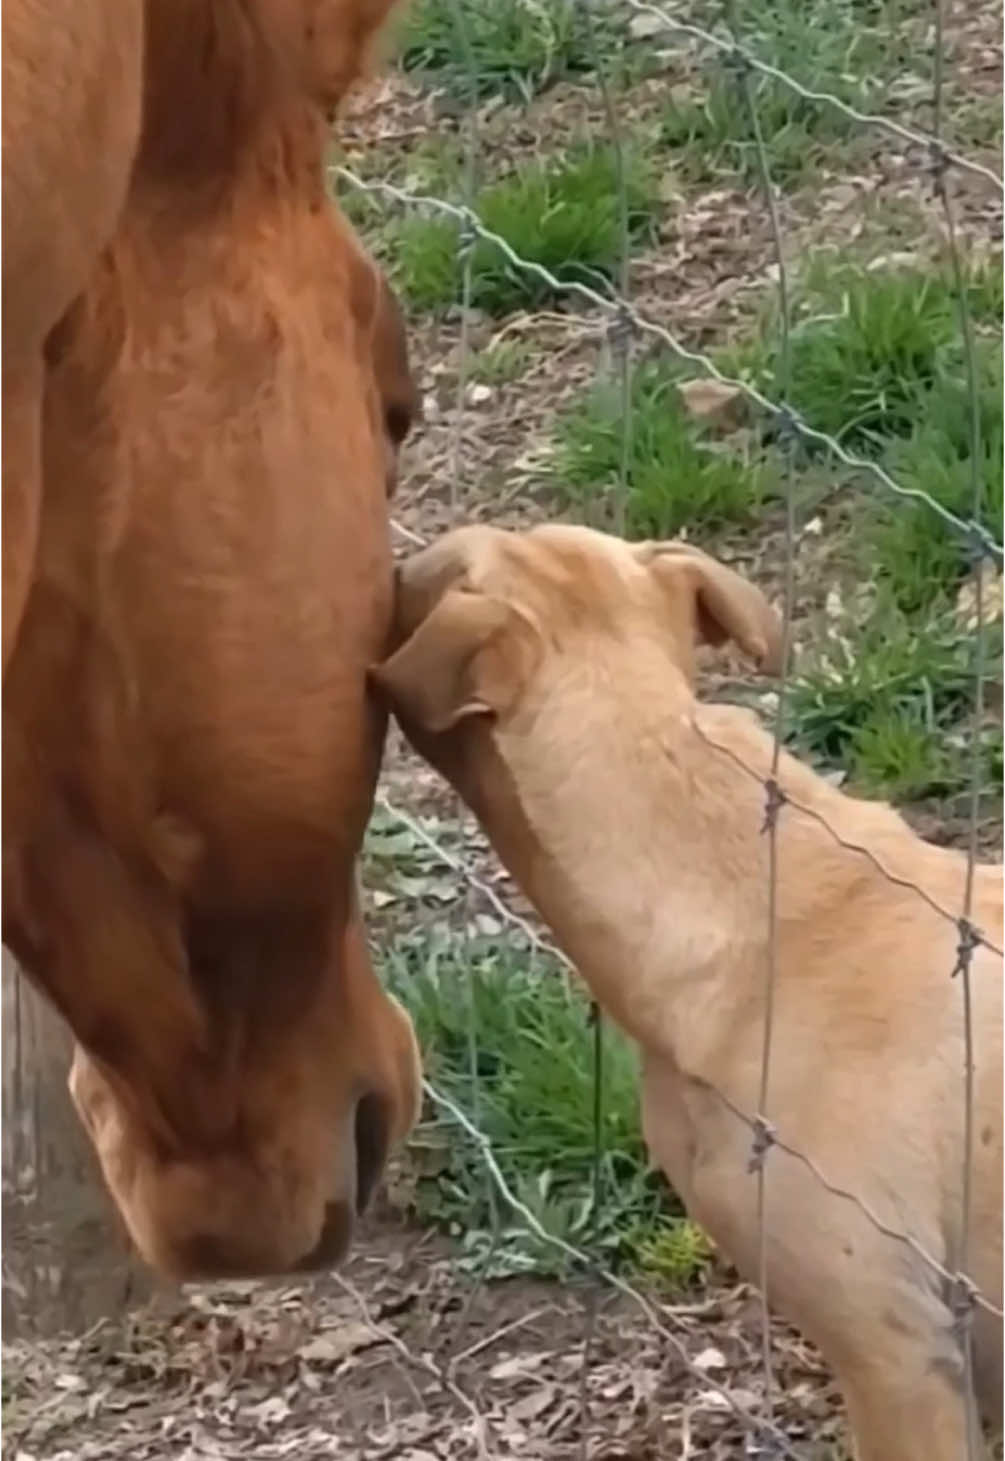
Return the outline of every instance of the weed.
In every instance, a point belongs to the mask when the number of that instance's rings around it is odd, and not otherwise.
[[[635,1246],[635,1263],[640,1272],[650,1276],[673,1288],[679,1288],[693,1283],[705,1273],[713,1261],[714,1249],[710,1241],[701,1229],[687,1219],[662,1219],[640,1235]]]
[[[466,103],[493,95],[525,102],[560,80],[582,75],[594,69],[594,51],[587,18],[577,0],[418,0],[407,13],[400,41],[401,63],[406,70],[431,71],[452,96]],[[606,60],[619,48],[624,30],[602,7],[596,7],[596,43]],[[457,21],[456,4],[462,5],[462,24]]]
[[[999,96],[977,94],[964,98],[955,111],[953,122],[955,135],[963,146],[992,148],[997,155],[997,168],[1001,168],[1002,136],[1002,108]]]
[[[376,197],[349,185],[336,178],[333,183],[333,190],[340,211],[351,225],[366,238],[369,246],[373,247],[375,234],[380,225],[381,205]],[[375,252],[380,252],[379,245]]]
[[[851,768],[853,779],[867,794],[881,794],[893,801],[900,802],[950,792],[959,782],[959,768],[954,772],[950,750],[931,725],[924,723],[911,707],[897,706],[892,709],[875,709],[851,737]]]
[[[778,489],[771,462],[756,449],[744,449],[735,442],[717,440],[688,418],[676,389],[678,375],[674,368],[658,361],[636,370],[631,387],[632,422],[625,523],[632,535],[666,537],[695,522],[710,528],[733,522],[753,520],[759,508]],[[620,389],[605,381],[559,422],[553,471],[562,491],[581,505],[598,497],[610,499],[617,490],[622,449],[622,418]]]
[[[517,380],[527,369],[534,354],[526,341],[518,339],[502,339],[488,346],[473,357],[470,364],[470,374],[474,380],[491,385],[501,385]]]

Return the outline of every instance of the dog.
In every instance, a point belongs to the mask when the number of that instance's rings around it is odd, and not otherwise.
[[[715,559],[682,542],[632,544],[585,528],[550,524],[520,534],[478,525],[452,531],[399,568],[396,651],[371,674],[412,743],[458,790],[606,1013],[636,1041],[642,1057],[642,1122],[647,1145],[691,1214],[746,1277],[758,1281],[761,1252],[751,1130],[764,1136],[767,1293],[772,1304],[820,1348],[839,1379],[860,1461],[962,1461],[976,1416],[968,1399],[959,1285],[965,1108],[962,980],[955,978],[966,869],[962,854],[926,843],[888,806],[847,796],[783,750],[778,768],[773,1040],[765,1112],[758,1112],[769,945],[769,838],[762,834],[774,743],[752,711],[695,699],[696,646],[732,641],[766,673],[780,669],[781,621],[758,589]],[[981,1295],[1000,1309],[1002,1298],[1002,971],[1000,958],[982,941],[971,954],[974,1072],[972,1188],[967,1273]],[[969,1314],[974,1390],[986,1421],[1002,1425],[1002,1322],[978,1303]],[[1002,868],[981,864],[974,875],[972,922],[990,942],[1002,940]]]

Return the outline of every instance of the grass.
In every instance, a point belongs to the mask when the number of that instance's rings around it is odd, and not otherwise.
[[[622,242],[615,156],[609,147],[580,147],[564,159],[528,162],[481,194],[476,207],[487,229],[501,237],[522,258],[542,266],[559,280],[585,282],[605,292],[615,275],[620,258]],[[389,228],[384,245],[398,285],[416,308],[435,311],[457,301],[460,295],[459,232],[456,221],[440,216],[409,215]],[[471,304],[495,316],[543,305],[555,294],[549,282],[524,270],[514,270],[496,244],[481,239],[474,244]],[[638,149],[626,149],[625,171],[630,237],[643,237],[652,225],[656,208],[655,179],[647,158]]]
[[[790,707],[795,745],[823,764],[846,768],[856,789],[898,802],[962,795],[971,781],[970,724],[973,700],[973,638],[962,631],[950,615],[928,619],[907,615],[882,595],[870,610],[868,622],[852,633],[837,633],[825,639],[791,686]],[[988,725],[982,736],[983,779],[993,794],[1002,777],[1002,728]],[[987,664],[1001,663],[1002,639],[1000,624],[988,630]]]
[[[810,90],[824,91],[861,110],[881,108],[892,79],[904,74],[910,59],[906,26],[891,24],[894,4],[861,4],[854,0],[775,0],[750,0],[741,8],[739,40],[752,54],[782,70]],[[721,174],[737,174],[749,185],[760,184],[760,171],[742,76],[733,65],[719,64],[705,68],[705,82],[672,97],[663,119],[663,141],[674,150],[683,175],[704,182]],[[806,100],[773,78],[751,73],[750,82],[773,181],[785,189],[814,183],[823,172],[846,168],[871,140],[856,124],[831,106]],[[692,17],[714,30],[723,12],[718,5],[692,4]]]
[[[913,58],[914,33],[924,34],[924,21],[901,0],[798,0],[746,0],[738,9],[737,39],[754,55],[785,72],[808,89],[827,91],[848,104],[871,110],[886,96],[892,80],[901,78]],[[691,0],[689,17],[713,31],[722,18],[730,19],[731,6],[722,6],[719,0]]]
[[[874,589],[867,623],[844,621],[808,662],[793,690],[791,708],[795,744],[824,765],[847,769],[856,790],[901,802],[962,796],[971,775],[972,639],[952,611],[969,566],[967,545],[926,504],[898,501],[864,478],[845,552],[849,568]],[[903,486],[922,489],[959,517],[970,518],[973,498],[971,395],[954,283],[947,273],[916,260],[870,267],[825,258],[796,278],[790,399],[803,417],[856,451],[882,463]],[[725,528],[755,523],[778,492],[782,465],[772,434],[706,427],[690,419],[677,394],[678,366],[657,360],[635,371],[625,523],[631,535],[714,534]],[[980,451],[981,519],[1001,535],[1003,459],[1000,257],[973,266],[967,277],[967,302],[975,333]],[[622,433],[620,393],[606,381],[557,422],[553,470],[562,492],[580,513],[600,501],[606,516],[619,479]],[[770,312],[754,323],[748,338],[718,354],[723,369],[751,380],[777,399],[777,326]],[[1002,783],[1002,735],[991,725],[982,737],[983,772],[989,787]],[[813,455],[800,455],[799,491],[812,492]],[[988,663],[1001,656],[1001,632],[994,628]]]
[[[912,430],[925,394],[961,370],[962,359],[959,307],[951,275],[919,259],[864,267],[864,261],[848,261],[827,255],[812,262],[795,284],[791,349],[791,403],[811,424],[835,436],[846,448],[875,455],[890,438],[907,436]],[[1001,257],[996,268],[990,260],[974,267],[967,282],[968,308],[977,326],[997,327],[1002,313]],[[761,332],[735,353],[734,364],[757,382],[774,390],[778,367],[777,326],[771,316],[762,321]]]
[[[385,957],[385,977],[414,1017],[428,1079],[469,1113],[490,1140],[503,1174],[515,1194],[550,1232],[606,1261],[643,1268],[679,1285],[694,1278],[709,1256],[701,1237],[675,1213],[663,1181],[649,1169],[639,1127],[637,1066],[633,1051],[617,1032],[605,1027],[600,1209],[593,1202],[592,1039],[588,1025],[589,1007],[577,988],[568,988],[558,967],[497,936],[462,938],[446,934],[400,939]],[[486,1262],[495,1276],[514,1272],[563,1273],[570,1267],[565,1257],[498,1209],[480,1151],[454,1130],[445,1133],[433,1111],[418,1136],[419,1149],[439,1153],[430,1175],[418,1185],[418,1215],[443,1225],[462,1240],[473,1262]],[[471,1024],[478,1032],[476,1048],[470,1042]]]
[[[479,351],[471,360],[469,369],[471,378],[480,383],[497,386],[515,381],[523,375],[533,360],[533,350],[526,341],[518,339],[502,339]]]
[[[951,533],[923,503],[897,503],[879,497],[869,500],[863,523],[863,550],[866,566],[871,562],[902,610],[921,611],[951,595],[969,569],[967,545],[961,537]],[[892,443],[885,454],[888,468],[902,485],[922,489],[959,516],[969,520],[973,511],[973,490],[970,393],[963,361],[957,361],[951,370],[941,366],[933,386],[917,395],[917,409],[905,439]],[[1000,345],[981,341],[977,354],[978,406],[980,449],[978,464],[982,521],[1000,537],[1003,507],[1003,378]]]
[[[761,169],[748,106],[736,76],[721,68],[703,91],[672,96],[661,120],[660,139],[673,153],[679,172],[690,182],[710,182],[722,174],[739,174],[748,185],[761,184]],[[817,177],[837,149],[847,149],[856,132],[854,125],[835,111],[804,100],[784,86],[764,77],[752,85],[772,183],[789,189]]]
[[[625,509],[626,525],[630,536],[667,537],[697,523],[711,531],[730,523],[755,521],[757,512],[778,487],[770,460],[757,448],[745,454],[736,442],[724,442],[689,418],[678,395],[679,370],[660,361],[636,370],[631,385],[631,436]],[[623,430],[620,387],[602,381],[586,399],[572,408],[558,423],[553,471],[557,489],[581,510],[599,497],[609,505],[619,488]]]
[[[917,261],[871,268],[827,258],[812,265],[797,284],[791,350],[791,402],[807,422],[831,434],[848,449],[879,461],[903,486],[922,490],[960,517],[970,518],[973,501],[970,388],[956,287],[948,271]],[[967,571],[966,545],[926,506],[897,502],[870,488],[857,530],[863,570],[886,586],[899,609],[930,612],[943,607]],[[1002,272],[1000,254],[972,265],[966,280],[967,306],[974,330],[980,443],[981,518],[1000,532],[1003,498],[1002,366],[1001,355]],[[764,321],[764,331],[723,361],[774,394],[779,349],[774,325]]]
[[[408,907],[408,923],[425,923],[424,930],[384,939],[384,978],[413,1015],[428,1079],[472,1116],[488,1137],[507,1183],[549,1231],[609,1263],[644,1271],[673,1286],[691,1282],[708,1262],[709,1250],[701,1235],[684,1219],[661,1177],[649,1169],[639,1124],[637,1062],[629,1041],[604,1024],[601,1185],[600,1210],[594,1211],[593,1038],[586,997],[549,957],[532,954],[493,920],[483,917],[466,930],[448,926],[441,913],[464,906],[457,880],[413,831],[378,811],[368,832],[366,881],[381,908]],[[417,1172],[417,1215],[446,1228],[463,1242],[470,1263],[496,1276],[517,1272],[564,1273],[570,1267],[559,1250],[540,1241],[497,1205],[479,1149],[429,1108],[411,1146]],[[457,851],[457,824],[435,823],[429,828],[449,850]]]
[[[399,41],[400,60],[405,70],[432,73],[431,78],[457,100],[470,104],[473,95],[480,100],[493,96],[525,102],[561,80],[584,76],[595,68],[595,46],[607,64],[620,47],[623,28],[598,6],[593,39],[583,6],[575,0],[416,0],[407,12]]]

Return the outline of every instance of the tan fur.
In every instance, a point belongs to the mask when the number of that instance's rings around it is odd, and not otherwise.
[[[79,1043],[70,1084],[111,1190],[142,1253],[178,1277],[282,1270],[336,1260],[395,1140],[412,1124],[418,1101],[417,1057],[410,1021],[380,987],[369,960],[352,880],[382,751],[384,714],[366,698],[366,667],[387,645],[393,603],[386,489],[415,404],[400,316],[389,289],[325,193],[327,117],[359,70],[392,0],[74,0],[80,45],[63,53],[62,18],[27,0],[4,6],[4,167],[35,167],[22,200],[29,211],[64,186],[44,126],[69,136],[75,127],[64,71],[90,65],[86,26],[117,15],[134,42],[139,125],[126,126],[125,65],[99,67],[123,149],[117,171],[92,131],[74,139],[71,213],[109,175],[104,208],[57,291],[16,328],[45,342],[37,548],[23,535],[14,552],[28,586],[19,624],[8,624],[5,475],[5,632],[14,629],[3,687],[3,938],[69,1022]],[[9,116],[6,77],[30,56],[45,96]],[[7,53],[8,30],[25,22],[31,44]],[[47,237],[48,214],[18,222]]]
[[[767,644],[767,661],[777,658],[778,623],[757,591],[711,560],[556,525],[517,536],[488,528],[459,529],[402,567],[398,593],[399,650],[374,674],[411,737],[472,805],[502,857],[609,1014],[640,1044],[643,1061],[643,1122],[648,1145],[691,1212],[747,1277],[757,1280],[759,1248],[750,1133],[713,1092],[750,1114],[757,1112],[767,960],[768,878],[763,789],[731,757],[768,776],[772,743],[752,713],[696,702],[692,689],[692,637]],[[776,995],[768,1115],[782,1138],[953,1271],[960,1243],[964,1045],[955,925],[836,841],[818,822],[789,805],[780,812]],[[801,1163],[776,1148],[767,1157],[768,1278],[771,1301],[821,1347],[840,1380],[862,1461],[959,1461],[966,1453],[962,1352],[944,1284],[910,1248],[881,1234],[853,1204],[829,1194]],[[1000,958],[981,946],[971,968],[976,1089],[970,1275],[991,1302],[1002,1301],[1002,972]],[[955,915],[962,907],[966,861],[959,853],[927,845],[888,807],[845,796],[790,756],[782,755],[781,788]],[[1002,1325],[979,1311],[974,1322],[975,1373],[981,1408],[993,1425],[1001,1425]],[[982,865],[976,874],[974,920],[999,946],[1002,936],[1002,868]],[[695,603],[711,580],[719,597]]]

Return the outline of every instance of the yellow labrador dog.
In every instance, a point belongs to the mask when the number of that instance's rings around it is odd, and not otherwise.
[[[606,1011],[638,1042],[644,1059],[643,1120],[647,1143],[691,1213],[748,1278],[758,1276],[759,1242],[750,1126],[735,1114],[757,1112],[768,929],[764,787],[738,763],[769,776],[772,742],[751,712],[697,702],[692,691],[695,643],[733,641],[765,670],[776,667],[780,635],[778,618],[757,589],[715,560],[682,543],[632,544],[583,528],[548,525],[520,535],[482,526],[456,530],[405,564],[397,587],[400,647],[373,675],[412,740],[457,788]],[[782,755],[778,833],[777,976],[768,1114],[780,1141],[811,1158],[829,1182],[857,1195],[885,1225],[955,1272],[960,1241],[964,1098],[964,1032],[955,927],[908,884],[954,915],[963,907],[965,864],[961,854],[924,843],[888,806],[847,797],[792,757]],[[965,1461],[968,1421],[958,1291],[909,1244],[884,1234],[854,1202],[829,1192],[805,1164],[776,1145],[767,1152],[767,1253],[770,1300],[821,1347],[842,1385],[860,1461]],[[983,943],[973,954],[974,1154],[969,1274],[992,1305],[1002,1302],[1002,966]],[[979,1305],[972,1314],[975,1387],[987,1420],[1001,1425],[1003,1324]],[[1002,940],[1002,868],[982,865],[975,876],[974,922],[993,943]],[[844,839],[865,846],[886,871],[840,846],[814,813]]]

